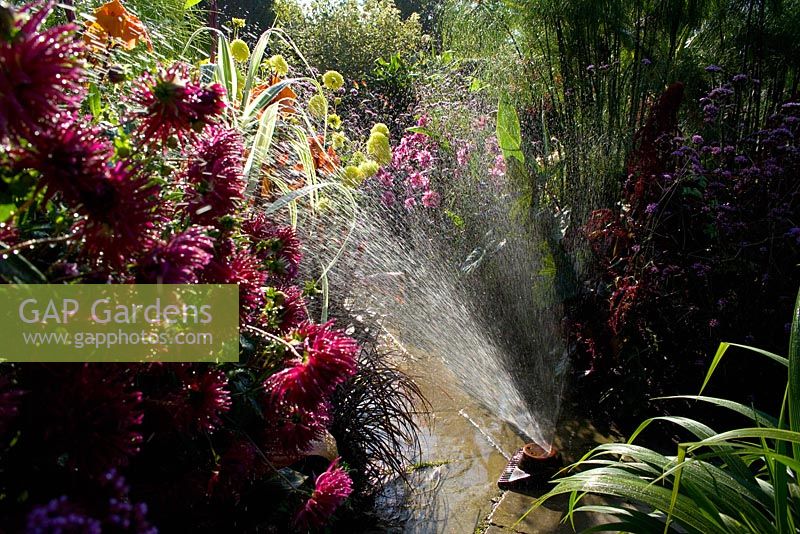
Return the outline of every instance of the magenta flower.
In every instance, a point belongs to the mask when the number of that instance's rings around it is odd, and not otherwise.
[[[85,76],[82,65],[83,45],[74,36],[75,26],[70,24],[54,27],[40,31],[40,27],[52,9],[55,2],[51,0],[42,3],[38,12],[32,14],[35,4],[29,4],[14,13],[14,6],[3,7],[11,11],[11,28],[4,26],[8,21],[4,21],[0,32],[10,32],[0,36],[0,95],[3,103],[0,107],[0,139],[7,137],[23,137],[30,140],[39,129],[52,127],[54,116],[62,109],[73,110],[77,109],[85,93],[83,84]]]
[[[336,458],[330,465],[327,470],[318,476],[315,482],[315,488],[312,495],[294,517],[294,526],[305,529],[312,528],[319,528],[330,522],[331,517],[336,510],[350,495],[353,490],[353,483],[348,474],[338,465],[340,458]]]
[[[277,279],[290,280],[296,277],[302,256],[300,249],[301,245],[292,227],[288,226],[279,226],[275,224],[263,213],[254,213],[242,223],[242,230],[251,237],[251,252],[259,258],[270,275]]]
[[[333,321],[320,325],[307,322],[286,337],[297,355],[288,361],[289,367],[270,376],[265,382],[265,387],[271,394],[275,402],[287,403],[294,406],[313,407],[333,392],[333,390],[356,372],[356,358],[359,347],[355,341],[338,330],[333,330]]]
[[[263,446],[277,456],[284,456],[290,462],[300,457],[309,450],[312,443],[324,433],[330,422],[330,406],[325,400],[308,407],[292,405],[277,401],[273,398],[267,398],[263,407],[265,420],[263,442]]]
[[[289,286],[280,290],[284,297],[281,305],[280,322],[279,327],[281,332],[287,332],[298,327],[309,318],[308,317],[305,302],[303,298],[302,289],[296,286]]]
[[[14,154],[17,166],[33,168],[39,172],[38,188],[46,191],[45,199],[49,199],[59,192],[64,201],[74,207],[83,203],[97,184],[106,182],[107,161],[113,154],[113,149],[110,143],[103,138],[98,128],[86,125],[73,113],[59,113],[53,116],[53,127],[43,131],[32,139],[32,145],[29,150],[19,150]]]
[[[186,170],[182,173],[182,177],[190,186],[186,193],[189,214],[192,221],[199,224],[213,224],[219,222],[220,217],[233,213],[243,197],[245,186],[243,174],[243,159],[244,149],[241,136],[234,130],[219,126],[212,126],[203,133],[193,150]]]
[[[166,243],[162,243],[150,250],[138,264],[136,279],[138,283],[183,284],[197,283],[199,275],[213,257],[214,240],[207,235],[207,228],[199,226],[192,226],[183,232],[175,235]]]
[[[404,202],[404,206],[408,211],[412,210],[417,204],[417,200],[413,197],[407,197]]]
[[[395,204],[397,200],[395,194],[391,191],[387,191],[382,192],[381,199],[382,203],[387,206],[391,206]]]
[[[375,176],[375,178],[382,186],[387,188],[392,187],[394,178],[392,174],[388,172],[385,168],[381,168]]]
[[[490,176],[497,178],[503,177],[506,173],[507,169],[505,158],[502,154],[498,154],[495,158],[494,164],[489,171]]]
[[[422,203],[424,207],[429,208],[435,208],[440,205],[441,197],[439,193],[435,191],[429,190],[423,194],[422,199]]]
[[[429,179],[425,175],[418,171],[416,171],[411,173],[408,177],[408,181],[409,185],[413,188],[418,189],[426,188],[429,183]]]
[[[470,147],[466,144],[458,148],[456,155],[456,160],[459,167],[463,167],[467,165],[469,161],[470,155]]]
[[[223,425],[221,417],[224,413],[228,412],[231,406],[231,399],[226,375],[221,371],[212,367],[188,366],[179,366],[174,369],[180,381],[180,390],[170,395],[167,401],[173,418],[175,430],[182,432],[212,432]]]
[[[203,85],[189,75],[190,65],[176,62],[166,69],[159,67],[157,74],[145,73],[138,79],[133,90],[133,100],[143,108],[140,114],[142,121],[141,135],[146,142],[159,141],[164,145],[172,134],[181,139],[203,130],[206,125],[216,123],[226,106],[224,99],[225,95],[224,89],[220,84]]]
[[[242,250],[237,252],[232,251],[222,254],[218,250],[218,255],[209,263],[203,273],[202,279],[203,283],[234,284],[239,285],[239,292],[240,316],[242,320],[249,321],[259,306],[263,304],[264,298],[263,287],[265,283],[266,275],[260,268],[260,262],[257,257],[246,251]]]
[[[106,176],[92,184],[87,184],[82,192],[81,204],[78,211],[87,215],[76,223],[75,230],[84,240],[84,251],[91,257],[116,267],[124,266],[144,250],[151,248],[154,242],[156,225],[160,218],[156,211],[159,189],[138,166],[124,162],[120,162],[106,170]]]
[[[415,158],[421,170],[425,170],[429,169],[433,163],[433,156],[429,150],[421,150],[416,154]]]

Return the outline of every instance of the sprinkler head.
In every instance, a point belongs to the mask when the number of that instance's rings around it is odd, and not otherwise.
[[[547,483],[561,468],[563,464],[559,453],[552,444],[546,449],[536,443],[529,443],[517,450],[507,465],[498,481],[498,487],[503,490],[510,490],[514,491],[537,488]]]

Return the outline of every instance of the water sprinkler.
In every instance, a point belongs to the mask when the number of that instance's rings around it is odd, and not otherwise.
[[[517,491],[527,489],[532,489],[543,486],[561,469],[563,464],[561,456],[552,444],[545,448],[536,443],[528,443],[516,451],[506,466],[498,481],[498,487],[503,490]]]

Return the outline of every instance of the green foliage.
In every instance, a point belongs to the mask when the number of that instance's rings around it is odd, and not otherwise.
[[[558,494],[570,493],[568,519],[576,512],[598,512],[614,517],[616,521],[591,530],[617,530],[625,532],[753,533],[776,532],[794,532],[800,523],[800,512],[796,501],[800,468],[800,302],[799,293],[792,326],[788,358],[739,345],[775,361],[788,370],[783,403],[778,417],[773,417],[748,406],[728,400],[700,395],[671,397],[698,401],[725,408],[749,419],[752,425],[719,433],[708,426],[690,418],[670,416],[650,418],[642,423],[627,443],[604,444],[594,449],[572,467],[577,473],[555,480],[556,486],[534,504],[534,508]],[[694,440],[679,443],[676,456],[667,456],[633,443],[640,432],[656,421],[672,423],[692,435]],[[579,506],[582,498],[589,493],[620,498],[636,504],[636,508],[618,505],[602,506]],[[723,342],[714,358],[705,380],[704,389],[730,345]]]
[[[123,0],[124,7],[139,17],[145,25],[149,33],[157,55],[169,58],[176,58],[191,34],[197,27],[201,26],[204,16],[199,6],[189,9],[184,8],[185,0]],[[79,12],[88,12],[104,3],[104,1],[94,0],[75,2]]]
[[[514,105],[505,99],[501,99],[499,103],[496,129],[499,145],[503,152],[504,157],[508,160],[513,157],[520,163],[524,163],[524,155],[522,151],[522,139],[519,119]]]
[[[278,24],[290,34],[297,45],[304,53],[310,64],[319,69],[334,69],[342,73],[348,80],[360,80],[371,72],[379,58],[388,58],[395,54],[404,59],[412,56],[421,50],[424,40],[418,16],[412,15],[406,19],[402,19],[392,0],[368,0],[362,3],[355,0],[336,1],[332,0],[319,0],[304,8],[297,0],[278,0],[274,7]]]
[[[800,26],[800,4],[781,0],[757,2],[690,0],[655,0],[647,3],[628,0],[589,2],[578,0],[490,0],[476,3],[463,0],[447,0],[442,17],[442,46],[477,65],[479,78],[500,93],[508,93],[518,110],[529,109],[532,116],[521,115],[523,131],[543,114],[550,132],[564,147],[564,162],[549,192],[558,196],[561,205],[573,206],[573,216],[580,219],[589,212],[592,199],[614,191],[625,168],[625,158],[638,128],[643,124],[648,106],[664,87],[676,81],[685,82],[689,99],[698,99],[712,82],[712,77],[702,69],[710,64],[721,65],[729,75],[744,71],[761,80],[761,88],[742,102],[742,131],[752,131],[792,91],[800,72],[797,31]],[[531,135],[528,161],[549,156],[542,147],[544,139]]]

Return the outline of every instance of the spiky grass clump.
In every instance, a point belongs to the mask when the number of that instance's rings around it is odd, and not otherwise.
[[[417,416],[426,412],[429,406],[417,384],[392,363],[393,353],[373,340],[369,342],[362,341],[362,348],[358,357],[358,372],[339,389],[333,400],[334,414],[331,432],[336,439],[340,454],[354,470],[354,481],[357,492],[362,496],[373,496],[387,481],[399,478],[406,480],[409,466],[416,462],[421,454]]]

